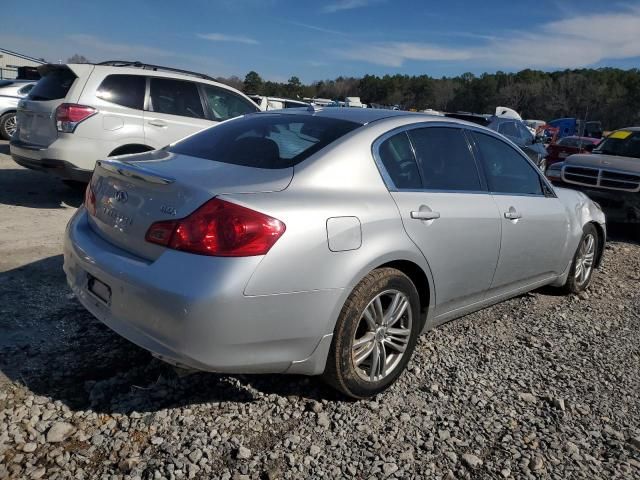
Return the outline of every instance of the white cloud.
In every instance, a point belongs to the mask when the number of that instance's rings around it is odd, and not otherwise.
[[[158,57],[173,56],[172,52],[158,48],[137,44],[127,44],[107,41],[91,35],[85,34],[70,34],[65,37],[76,44],[80,48],[112,54],[122,58],[129,59],[132,57],[147,57],[147,56]]]
[[[543,69],[587,67],[607,59],[624,59],[640,57],[640,8],[630,8],[623,12],[595,15],[581,15],[552,22],[531,29],[540,33],[524,33],[520,31],[503,32],[494,36],[479,39],[469,47],[450,48],[434,43],[400,42],[382,42],[371,44],[352,44],[343,49],[331,51],[338,57],[391,67],[400,67],[407,61],[468,61],[487,70],[498,68],[513,70],[525,68],[539,68]]]
[[[341,11],[364,7],[371,3],[370,0],[339,0],[334,2],[323,7],[322,11],[326,13],[333,13]]]
[[[211,41],[224,42],[230,42],[246,44],[251,45],[256,45],[260,42],[252,38],[244,36],[221,34],[223,33],[207,33],[205,34],[199,34],[197,35],[199,38]]]
[[[382,42],[366,45],[359,45],[340,50],[333,50],[333,53],[342,58],[391,67],[399,67],[403,65],[406,60],[414,60],[418,61],[467,60],[471,58],[472,54],[471,52],[459,49],[452,49],[431,44],[422,43],[400,42]]]

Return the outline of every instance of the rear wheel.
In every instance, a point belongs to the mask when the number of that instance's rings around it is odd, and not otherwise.
[[[0,138],[6,140],[10,140],[17,128],[16,112],[9,112],[0,116]]]
[[[419,298],[417,290],[411,280],[400,271],[390,268],[382,268],[372,272],[357,285],[346,302],[335,327],[333,339],[324,375],[325,381],[347,395],[356,398],[366,398],[376,395],[388,387],[400,376],[411,356],[420,331]]]
[[[587,224],[583,230],[583,235],[576,251],[566,284],[564,286],[565,291],[569,293],[578,293],[586,289],[590,283],[597,253],[599,246],[599,238],[596,228],[591,224]]]

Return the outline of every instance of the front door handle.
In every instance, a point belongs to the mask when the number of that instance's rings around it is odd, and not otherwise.
[[[427,220],[434,220],[440,218],[440,213],[438,212],[426,210],[421,210],[417,211],[411,211],[410,215],[412,219]]]
[[[153,119],[148,121],[149,124],[155,126],[162,127],[166,127],[167,125],[168,124],[164,121],[159,119]]]
[[[516,211],[514,207],[510,207],[508,211],[504,213],[504,217],[507,219],[512,220],[517,220],[522,218],[522,215]]]

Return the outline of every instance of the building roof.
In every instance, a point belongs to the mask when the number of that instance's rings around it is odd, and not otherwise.
[[[2,53],[18,57],[23,59],[42,64],[43,64],[47,62],[42,59],[36,58],[26,55],[9,50],[8,49],[0,48],[0,53]]]

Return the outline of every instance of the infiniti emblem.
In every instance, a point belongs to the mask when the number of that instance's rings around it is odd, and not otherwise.
[[[118,202],[125,203],[126,203],[128,199],[128,195],[126,191],[118,190],[115,194],[115,198]]]

